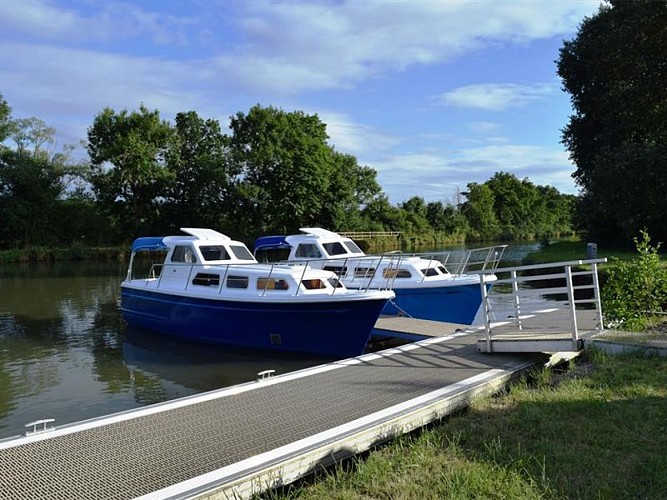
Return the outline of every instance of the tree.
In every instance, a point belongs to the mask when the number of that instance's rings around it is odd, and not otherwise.
[[[576,165],[573,176],[582,189],[581,214],[585,217],[584,224],[591,236],[604,240],[629,242],[644,227],[659,240],[667,239],[667,198],[664,194],[667,187],[667,95],[664,90],[667,73],[667,0],[609,0],[594,16],[584,19],[575,38],[564,43],[557,62],[564,89],[569,93],[574,112],[563,132],[562,139]]]
[[[365,220],[365,226],[372,231],[402,231],[405,226],[405,211],[391,204],[387,196],[383,194],[379,196],[367,205],[362,211],[362,215]]]
[[[468,191],[462,194],[468,199],[462,206],[461,210],[467,220],[472,232],[472,236],[477,239],[492,239],[497,237],[498,233],[498,221],[494,209],[494,195],[487,184],[470,183],[467,185]]]
[[[228,151],[228,138],[221,132],[219,122],[211,119],[205,120],[199,117],[195,111],[176,114],[175,145],[168,157],[167,164],[175,177],[168,191],[165,210],[167,216],[164,231],[174,230],[185,226],[220,227],[230,209],[230,177],[228,171],[229,156]]]
[[[406,218],[406,226],[402,230],[418,234],[422,234],[431,231],[432,229],[427,218],[427,206],[423,198],[417,196],[413,196],[398,206],[405,212]]]
[[[54,154],[41,146],[45,144],[54,144],[55,129],[46,126],[43,121],[36,118],[13,120],[7,115],[0,121],[5,123],[5,132],[17,147],[13,148],[5,147],[0,149],[0,220],[3,224],[0,228],[0,240],[5,247],[10,246],[37,244],[49,244],[57,241],[56,217],[55,208],[64,189],[63,178],[68,173],[67,160],[67,153]],[[11,109],[5,105],[3,113],[9,113]]]
[[[428,203],[426,209],[426,218],[432,229],[438,232],[446,233],[448,235],[463,234],[467,231],[468,227],[467,221],[456,205],[450,203],[444,204],[439,201]]]
[[[233,160],[240,173],[237,179],[237,191],[240,201],[237,216],[242,228],[255,228],[257,233],[284,232],[295,232],[301,227],[317,223],[324,208],[325,199],[330,187],[334,163],[331,149],[327,143],[326,125],[315,115],[307,115],[301,111],[287,112],[271,107],[265,108],[258,105],[251,108],[247,115],[239,112],[231,120],[232,135],[230,144]]]
[[[493,193],[494,199],[494,210],[499,223],[500,237],[508,239],[523,239],[533,237],[549,226],[547,214],[541,210],[542,202],[538,188],[527,179],[520,180],[513,174],[505,172],[497,172],[486,183]]]
[[[46,125],[44,121],[35,117],[13,120],[10,125],[10,134],[12,139],[16,146],[17,153],[22,154],[28,150],[31,150],[33,156],[48,155],[52,154],[55,143],[55,129]]]
[[[11,117],[11,108],[0,93],[0,150],[2,147],[2,142],[8,137]]]
[[[98,199],[110,212],[119,231],[128,239],[144,234],[157,220],[169,186],[174,178],[173,172],[166,167],[166,159],[170,150],[173,146],[173,128],[165,121],[161,121],[158,110],[150,111],[141,104],[139,112],[128,113],[127,109],[117,113],[108,107],[95,117],[93,125],[88,129],[88,142],[87,149],[92,163],[91,182]]]
[[[365,229],[363,219],[361,215],[361,208],[369,204],[381,194],[381,188],[376,180],[377,172],[372,168],[365,166],[360,166],[354,156],[341,153],[331,150],[332,166],[329,178],[329,189],[323,194],[322,207],[320,211],[319,224],[332,230],[345,230],[349,231]]]

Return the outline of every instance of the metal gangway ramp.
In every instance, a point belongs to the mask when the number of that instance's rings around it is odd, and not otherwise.
[[[246,498],[270,488],[280,486],[397,435],[422,426],[469,404],[472,398],[497,392],[514,376],[545,358],[535,355],[488,355],[476,351],[476,334],[461,332],[273,377],[268,369],[257,381],[121,413],[49,429],[49,421],[37,421],[28,435],[0,441],[0,498],[17,499],[95,499]]]
[[[480,283],[483,299],[481,312],[483,318],[485,337],[478,341],[478,351],[489,353],[534,352],[554,353],[582,351],[585,340],[604,331],[604,325],[598,276],[598,264],[606,262],[606,258],[501,268],[493,270],[498,279],[493,286],[494,294],[492,298],[483,284],[483,276],[491,271],[480,270]],[[496,310],[504,294],[504,309],[513,311],[508,316],[499,317]],[[535,297],[548,300],[552,307],[544,309],[544,300],[535,301]]]

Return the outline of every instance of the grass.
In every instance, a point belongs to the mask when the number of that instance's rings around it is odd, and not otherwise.
[[[587,242],[571,240],[573,241],[562,241],[540,246],[539,250],[528,255],[524,260],[524,264],[528,265],[555,262],[573,261],[587,258]],[[615,249],[598,247],[597,252],[598,258],[617,258],[620,260],[630,260],[637,257],[637,252],[633,249]]]
[[[564,373],[541,370],[513,385],[502,395],[477,401],[466,411],[446,419],[429,429],[402,437],[362,457],[320,473],[315,479],[265,494],[261,498],[290,499],[485,499],[656,498],[667,498],[667,359],[627,355],[612,357],[592,351],[587,358],[570,364]]]

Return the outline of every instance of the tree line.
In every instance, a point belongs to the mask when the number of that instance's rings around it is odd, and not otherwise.
[[[223,133],[219,121],[201,118],[194,110],[177,114],[173,124],[161,118],[158,110],[150,110],[142,105],[137,111],[103,109],[88,129],[86,145],[87,159],[74,164],[71,160],[72,147],[58,153],[53,152],[55,131],[38,118],[12,119],[10,105],[0,97],[0,249],[23,248],[30,246],[112,245],[125,244],[140,235],[174,234],[181,227],[211,227],[250,243],[257,235],[298,232],[299,227],[319,226],[338,231],[397,231],[409,235],[419,235],[419,242],[450,242],[477,239],[521,239],[571,233],[574,196],[561,194],[553,187],[536,185],[501,171],[482,184],[472,183],[455,200],[427,202],[418,195],[393,206],[379,185],[374,168],[360,165],[354,156],[337,152],[329,143],[325,125],[316,115],[259,106],[230,117],[229,133]]]

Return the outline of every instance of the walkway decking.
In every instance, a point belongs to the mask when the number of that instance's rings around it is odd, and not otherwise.
[[[476,348],[477,334],[461,331],[396,348],[148,407],[62,427],[12,440],[0,441],[0,498],[26,499],[241,498],[293,480],[392,437],[418,427],[468,405],[472,398],[497,392],[513,376],[546,358],[534,354],[512,355],[479,353]],[[417,329],[430,327],[415,320],[408,320]]]

